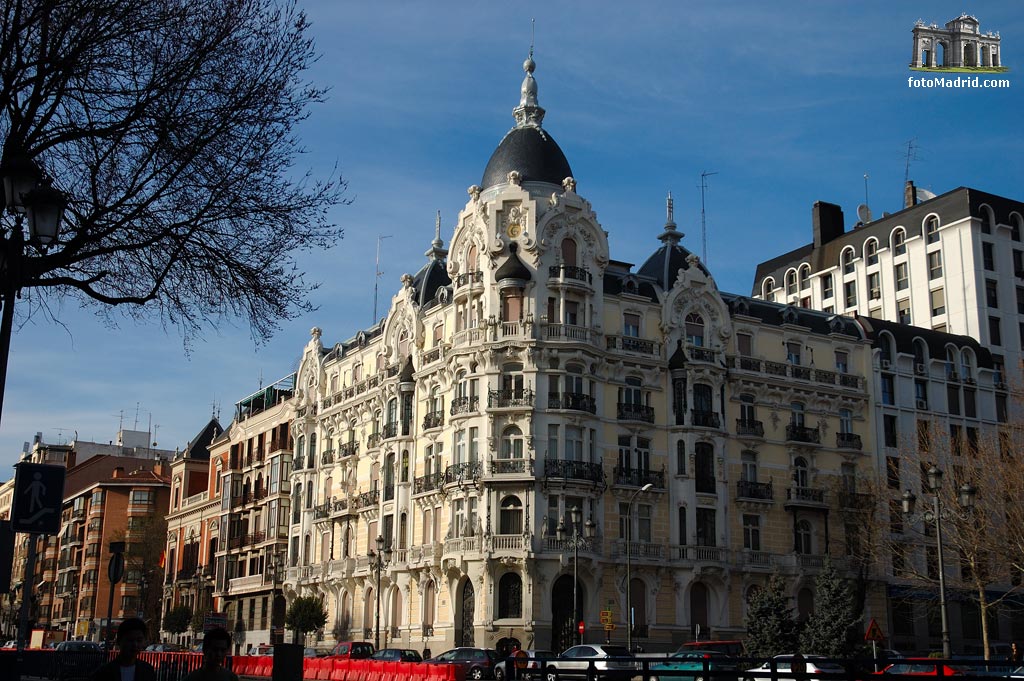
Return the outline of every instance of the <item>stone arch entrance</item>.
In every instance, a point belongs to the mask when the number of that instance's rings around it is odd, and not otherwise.
[[[461,586],[458,601],[456,621],[455,642],[456,646],[473,647],[474,642],[475,591],[471,579],[466,579]]]
[[[551,592],[552,614],[551,637],[551,650],[558,653],[576,644],[577,638],[577,624],[573,619],[573,576],[566,573],[554,581]],[[577,581],[577,616],[579,620],[586,620],[585,611],[585,590],[582,581]]]

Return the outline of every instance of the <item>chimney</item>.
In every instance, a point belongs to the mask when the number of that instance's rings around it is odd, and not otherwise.
[[[112,477],[115,479],[123,477],[125,469],[120,466],[114,468]]]
[[[840,206],[822,201],[816,201],[812,209],[813,244],[816,249],[844,234],[844,219],[843,212]]]
[[[917,191],[913,181],[908,179],[905,184],[904,193],[904,208],[908,208],[917,204]]]

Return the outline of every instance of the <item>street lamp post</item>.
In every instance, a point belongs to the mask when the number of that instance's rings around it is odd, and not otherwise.
[[[631,557],[632,549],[631,545],[632,539],[632,509],[634,501],[640,494],[648,491],[653,488],[653,483],[647,483],[631,495],[627,504],[626,535],[626,588],[627,650],[632,651],[632,633],[633,623],[631,597]]]
[[[7,137],[0,160],[0,178],[3,184],[3,207],[13,218],[13,223],[0,229],[0,298],[2,302],[2,314],[0,318],[0,415],[2,411],[13,324],[13,310],[16,298],[26,278],[25,266],[26,246],[32,244],[41,254],[56,240],[67,201],[61,192],[53,188],[48,177],[44,174],[19,141]],[[25,241],[24,227],[27,220],[29,240]]]
[[[376,551],[371,549],[369,553],[369,557],[371,561],[371,569],[376,570],[375,617],[374,637],[375,649],[380,649],[380,604],[381,572],[390,562],[392,555],[391,545],[385,546],[385,539],[381,536],[376,537]]]
[[[942,530],[942,520],[962,519],[962,516],[943,506],[939,493],[941,488],[943,471],[933,465],[927,472],[928,491],[932,494],[932,508],[924,510],[921,514],[915,514],[916,497],[909,488],[902,496],[902,509],[909,522],[923,521],[933,523],[935,527],[942,635],[943,655],[944,659],[951,659],[951,650],[946,595],[944,568]],[[966,482],[958,491],[958,502],[961,508],[968,512],[973,509],[977,490]]]
[[[570,513],[573,528],[571,536],[567,536],[567,531],[563,518],[556,529],[556,533],[559,543],[564,543],[573,549],[573,618],[572,623],[574,630],[574,636],[578,644],[582,644],[582,637],[579,633],[578,626],[579,621],[578,598],[578,554],[580,547],[589,548],[590,542],[596,534],[596,525],[592,520],[588,520],[584,527],[584,533],[580,535],[581,510],[575,506]]]
[[[275,551],[272,555],[270,567],[270,572],[272,584],[271,605],[271,617],[270,621],[271,629],[271,642],[274,643],[276,637],[274,633],[277,619],[277,603],[276,599],[277,593],[277,586],[283,580],[284,570],[283,557],[279,551]]]

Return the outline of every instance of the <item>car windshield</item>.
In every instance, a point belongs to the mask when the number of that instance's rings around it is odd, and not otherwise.
[[[845,670],[843,666],[837,663],[832,662],[816,661],[810,661],[817,669],[824,671],[837,671],[841,672]]]
[[[617,646],[604,646],[604,651],[608,656],[615,657],[632,657],[629,651],[625,647]]]

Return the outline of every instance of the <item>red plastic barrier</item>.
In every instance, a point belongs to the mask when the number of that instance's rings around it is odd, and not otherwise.
[[[348,681],[350,662],[348,659],[340,658],[327,658],[331,659],[332,665],[329,680],[332,681]]]
[[[250,676],[250,665],[248,656],[231,656],[231,671],[240,677],[245,676]]]
[[[257,665],[254,676],[269,678],[272,676],[273,662],[273,658],[270,656],[259,656]]]
[[[351,660],[350,674],[349,675],[348,681],[366,681],[367,675],[368,660]]]
[[[314,658],[303,658],[303,671],[302,678],[306,681],[315,681],[316,677],[316,669],[315,665],[318,659]]]
[[[333,669],[332,662],[329,658],[320,658],[318,661],[316,677],[319,681],[329,681]]]
[[[428,668],[426,676],[431,681],[443,681],[447,676],[447,665],[427,665]]]
[[[414,679],[419,679],[419,675],[416,674],[416,663],[408,662],[397,662],[397,669],[394,681],[414,681]]]
[[[368,660],[366,681],[382,681],[382,678],[384,670],[384,662],[377,660]]]
[[[466,670],[460,665],[447,665],[446,667],[448,671],[447,677],[447,681],[465,681],[466,675]]]

